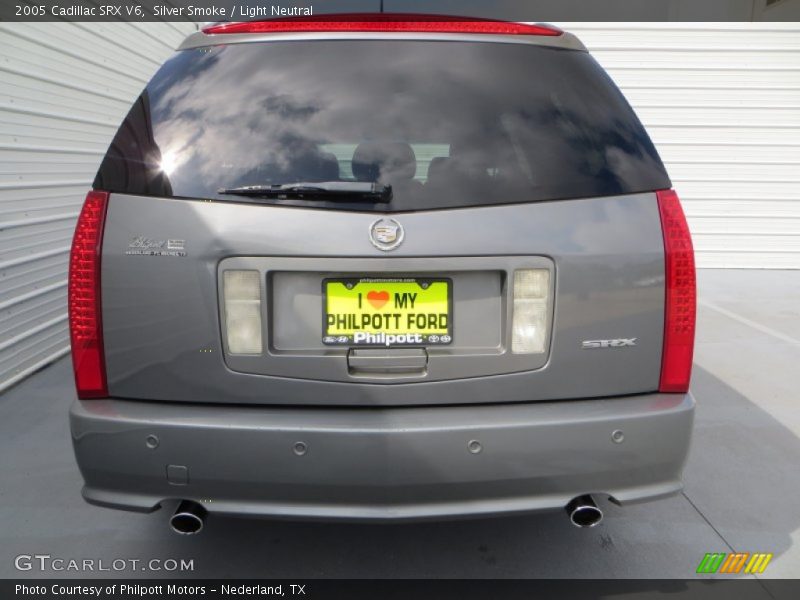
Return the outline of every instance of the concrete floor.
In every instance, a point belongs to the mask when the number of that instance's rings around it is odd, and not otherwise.
[[[800,377],[800,271],[706,271],[699,272],[700,305],[693,389],[698,402],[694,443],[685,476],[686,492],[666,500],[622,508],[604,502],[605,521],[593,530],[577,530],[561,513],[472,521],[380,526],[275,522],[214,517],[200,536],[180,537],[167,530],[168,509],[147,516],[86,506],[80,497],[81,479],[72,456],[66,414],[73,395],[69,361],[63,359],[0,396],[0,577],[82,576],[73,572],[18,572],[13,565],[15,555],[41,553],[66,558],[163,558],[194,558],[194,577],[421,577],[554,577],[691,578],[705,552],[773,552],[775,557],[761,578],[763,587],[779,586],[769,578],[800,577]],[[125,571],[104,575],[158,577],[160,573]]]

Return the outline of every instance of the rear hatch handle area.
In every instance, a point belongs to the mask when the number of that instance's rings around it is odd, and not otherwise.
[[[366,348],[350,348],[347,355],[349,373],[354,376],[381,378],[387,378],[407,376],[417,377],[426,375],[428,362],[428,352],[423,348],[382,348],[378,349]]]

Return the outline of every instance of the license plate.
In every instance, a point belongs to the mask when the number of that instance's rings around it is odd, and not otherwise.
[[[339,278],[323,280],[324,309],[322,342],[327,345],[348,345],[388,347],[450,344],[453,338],[452,323],[452,281],[444,278]]]

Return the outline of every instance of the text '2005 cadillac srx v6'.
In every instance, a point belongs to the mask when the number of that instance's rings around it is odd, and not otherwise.
[[[695,410],[689,387],[695,323],[695,274],[691,239],[678,199],[650,138],[617,88],[576,37],[549,26],[402,15],[347,16],[216,24],[188,37],[142,91],[110,145],[79,218],[70,261],[69,314],[78,398],[71,408],[71,430],[87,502],[143,512],[178,501],[172,527],[193,534],[214,513],[301,519],[397,520],[507,514],[566,507],[573,524],[591,527],[603,518],[593,495],[623,505],[679,492]]]

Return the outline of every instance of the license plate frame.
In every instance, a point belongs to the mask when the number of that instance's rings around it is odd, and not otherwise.
[[[327,277],[322,280],[322,317],[321,340],[324,346],[382,348],[436,347],[451,345],[454,339],[453,320],[453,283],[450,277],[424,276],[343,276],[339,277]],[[363,289],[362,293],[377,292],[386,292],[388,296],[384,304],[397,303],[396,293],[411,293],[411,290],[428,294],[436,287],[445,286],[446,304],[445,322],[443,327],[440,312],[414,313],[428,315],[424,318],[426,325],[432,325],[431,315],[436,317],[436,327],[434,333],[429,333],[418,327],[401,326],[404,317],[408,326],[409,311],[401,312],[400,322],[394,321],[394,313],[379,312],[383,305],[366,310],[363,295],[360,312],[347,314],[361,315],[368,313],[375,315],[391,316],[388,327],[363,329],[362,333],[371,333],[376,338],[357,339],[355,327],[333,334],[329,328],[328,318],[331,313],[330,297],[329,284],[342,284],[348,289],[347,294],[352,294],[355,300],[359,286],[378,288],[370,290]],[[435,304],[442,305],[442,298],[437,298]],[[377,296],[373,298],[379,301],[384,298]],[[418,296],[412,301],[415,306]],[[403,285],[403,291],[397,288]],[[406,302],[412,302],[409,297]]]

